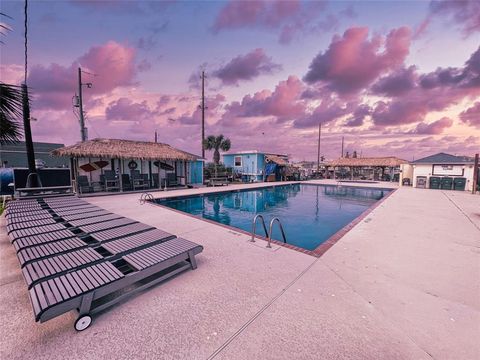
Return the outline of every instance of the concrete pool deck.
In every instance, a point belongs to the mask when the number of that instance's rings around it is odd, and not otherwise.
[[[142,293],[96,316],[91,329],[76,333],[72,326],[77,314],[70,313],[43,324],[35,324],[25,285],[14,252],[7,238],[3,216],[0,222],[0,358],[17,359],[113,358],[118,359],[145,358],[178,359],[432,359],[480,359],[480,197],[465,193],[406,188],[399,188],[319,258],[281,247],[266,250],[264,241],[249,243],[247,235],[150,204],[140,205],[137,194],[89,198],[85,200],[122,215],[150,224],[203,245],[205,249],[198,257],[198,269],[184,273],[165,283]],[[187,195],[192,193],[231,190],[259,185],[236,185],[225,188],[180,190],[154,193],[155,197]],[[379,187],[379,183],[358,185]]]

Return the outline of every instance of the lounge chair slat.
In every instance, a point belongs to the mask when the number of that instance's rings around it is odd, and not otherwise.
[[[111,213],[105,210],[98,210],[98,211],[86,213],[77,214],[73,214],[69,215],[64,214],[60,217],[66,221],[70,221],[74,220],[92,218],[103,215],[111,214]]]
[[[99,241],[104,241],[111,240],[136,233],[150,229],[153,227],[140,223],[135,223],[130,225],[129,225],[118,228],[111,229],[97,232],[90,235],[95,239]]]
[[[55,298],[56,302],[60,302],[63,301],[63,297],[61,296],[60,292],[55,283],[52,279],[51,279],[47,281],[47,282]]]
[[[59,278],[53,278],[53,280],[61,294],[61,295],[64,300],[69,298],[70,296],[69,292],[68,291]]]
[[[135,223],[139,223],[138,222],[131,219],[126,218],[122,218],[120,219],[112,220],[104,222],[92,224],[87,225],[79,226],[79,229],[86,233],[90,233],[118,227]]]
[[[81,219],[77,220],[69,221],[69,223],[73,226],[78,227],[86,225],[98,223],[106,221],[118,219],[123,218],[119,215],[115,214],[106,214],[108,215],[103,215],[92,218]]]
[[[19,258],[23,267],[28,262],[34,261],[46,257],[51,256],[60,252],[64,252],[82,248],[87,247],[87,244],[81,240],[77,238],[69,238],[71,239],[61,240],[56,242],[43,244],[21,249],[18,253]],[[43,252],[37,255],[34,251]]]

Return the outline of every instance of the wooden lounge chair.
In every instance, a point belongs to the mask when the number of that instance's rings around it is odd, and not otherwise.
[[[125,298],[154,285],[188,269],[197,269],[195,256],[203,250],[202,246],[181,238],[176,238],[128,254],[115,261],[105,261],[97,263],[36,283],[29,291],[36,321],[43,322],[72,310],[79,310],[79,316],[75,322],[74,326],[76,330],[81,331],[89,327],[92,321],[92,315],[117,303]],[[121,293],[112,298],[106,296],[117,292]],[[148,278],[148,283],[141,283],[141,281]],[[155,274],[160,275],[152,279]],[[171,270],[165,273],[166,268]],[[133,287],[134,283],[139,286]]]
[[[22,238],[29,237],[46,233],[50,233],[62,230],[69,230],[75,234],[84,233],[91,233],[97,231],[103,230],[136,223],[136,221],[126,218],[120,217],[116,219],[110,219],[109,221],[97,222],[94,217],[92,222],[81,224],[82,225],[73,226],[69,223],[58,223],[35,227],[17,230],[10,233],[9,236],[12,242]]]
[[[17,252],[25,248],[72,238],[78,236],[88,243],[95,242],[109,240],[151,229],[153,227],[139,223],[127,218],[124,218],[96,224],[85,225],[79,228],[72,228],[45,233],[33,234],[27,237],[13,238],[12,242]],[[88,233],[87,233],[81,229],[89,229]]]
[[[147,231],[130,235],[110,241],[96,241],[96,240],[88,242],[80,238],[73,238],[35,246],[22,249],[16,254],[22,267],[26,264],[60,254],[88,247],[94,247],[102,246],[113,253],[111,246],[116,246],[113,244],[121,244],[128,241],[140,239],[146,243],[150,243],[162,240],[167,240],[175,237],[175,236],[160,230],[153,228]]]
[[[7,233],[9,234],[10,232],[22,229],[41,226],[52,224],[56,224],[57,222],[55,219],[51,218],[47,218],[45,219],[33,219],[30,221],[20,222],[8,223],[6,227],[7,229]]]
[[[38,282],[56,276],[61,275],[75,268],[81,268],[105,260],[113,261],[130,252],[151,246],[161,242],[167,241],[175,238],[176,236],[157,229],[153,229],[146,234],[137,234],[104,243],[98,246],[83,248],[31,262],[22,267],[23,274],[29,288]]]
[[[117,303],[128,296],[147,288],[190,268],[196,269],[195,256],[203,250],[202,246],[142,223],[110,213],[100,208],[78,203],[74,206],[68,206],[69,200],[47,203],[39,198],[42,210],[38,208],[34,202],[13,206],[12,209],[25,209],[27,213],[12,213],[7,219],[7,229],[17,253],[28,288],[36,320],[41,323],[71,310],[78,310],[80,315],[75,324],[75,329],[80,331],[86,329],[91,323],[91,315]]]

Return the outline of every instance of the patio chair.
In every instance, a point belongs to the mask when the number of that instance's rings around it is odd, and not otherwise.
[[[106,170],[104,173],[105,191],[109,191],[112,190],[116,191],[119,190],[119,181],[115,171],[111,170]]]
[[[166,182],[167,180],[167,186],[170,187],[176,186],[178,185],[177,178],[175,173],[167,173]]]
[[[85,193],[89,193],[93,192],[93,188],[90,184],[88,180],[88,177],[84,175],[80,176],[79,175],[77,179],[77,183],[78,189],[80,194]]]
[[[132,182],[130,180],[130,176],[127,174],[122,174],[122,182],[123,190],[132,190],[133,188]]]

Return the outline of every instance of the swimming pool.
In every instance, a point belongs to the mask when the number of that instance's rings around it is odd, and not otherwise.
[[[246,231],[251,232],[253,216],[260,213],[265,219],[267,229],[271,219],[276,217],[280,219],[286,234],[287,243],[308,250],[313,250],[383,197],[392,190],[384,189],[304,184],[293,184],[253,189],[162,199],[156,199],[155,202],[164,206]],[[281,232],[275,224],[272,238],[282,241]],[[265,235],[261,225],[257,222],[257,234]]]

